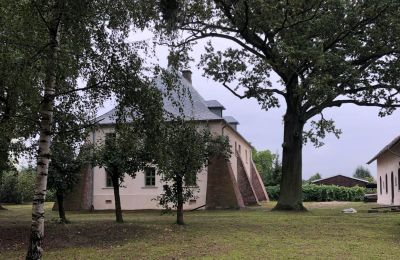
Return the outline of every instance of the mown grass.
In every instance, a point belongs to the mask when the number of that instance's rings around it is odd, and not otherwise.
[[[400,259],[400,213],[369,213],[365,212],[375,204],[351,203],[341,204],[329,203],[304,203],[310,210],[303,213],[271,212],[274,203],[267,203],[262,206],[239,211],[230,210],[218,211],[198,211],[185,213],[186,226],[181,227],[174,224],[175,216],[163,215],[156,211],[142,212],[124,212],[125,224],[115,224],[113,212],[82,213],[76,212],[67,214],[72,223],[67,225],[57,224],[55,212],[47,211],[46,220],[45,259],[176,259],[185,258],[224,259]],[[30,220],[30,205],[8,206],[9,211],[0,211],[0,259],[23,259],[25,252]],[[352,207],[360,211],[355,214],[342,214],[340,209]]]

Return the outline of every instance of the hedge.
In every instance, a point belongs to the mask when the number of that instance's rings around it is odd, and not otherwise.
[[[0,203],[8,203],[19,204],[32,201],[35,187],[36,179],[36,175],[35,171],[29,170],[25,170],[19,173],[15,172],[5,172],[1,175],[0,186]],[[54,201],[54,192],[48,191],[46,197],[46,201]]]
[[[307,184],[303,186],[303,201],[362,201],[365,193],[365,188],[357,186],[355,187],[344,187],[333,185],[323,185]],[[278,200],[279,196],[280,186],[267,186],[266,189],[271,200]]]

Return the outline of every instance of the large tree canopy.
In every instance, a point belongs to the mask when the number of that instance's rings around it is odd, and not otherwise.
[[[1,50],[6,49],[11,58],[3,56],[0,60],[9,62],[1,64],[12,70],[1,74],[0,84],[7,86],[6,92],[1,90],[0,97],[9,96],[10,90],[16,90],[18,74],[22,74],[21,79],[26,79],[16,93],[12,93],[14,101],[24,93],[36,93],[38,98],[28,104],[35,108],[36,115],[29,117],[34,122],[33,126],[38,134],[37,177],[32,213],[31,239],[26,259],[40,259],[42,254],[42,245],[44,230],[44,202],[46,198],[48,166],[51,153],[50,145],[54,134],[53,123],[58,111],[62,113],[65,104],[74,104],[75,111],[90,111],[92,116],[95,115],[95,107],[114,94],[123,96],[124,88],[115,89],[112,81],[119,72],[119,67],[114,65],[134,60],[138,61],[129,73],[138,75],[142,68],[141,62],[135,58],[138,44],[127,43],[126,39],[130,33],[138,28],[142,29],[153,18],[154,2],[141,0],[134,1],[128,0],[113,1],[105,0],[87,1],[65,0],[41,0],[19,1],[4,0],[0,4],[0,43]],[[21,70],[20,66],[12,66],[21,60],[28,70]],[[78,84],[78,79],[88,84]],[[4,118],[4,112],[0,110],[0,115]],[[3,99],[0,106],[3,110]],[[34,73],[23,74],[25,71]],[[12,138],[7,138],[5,144]],[[23,101],[29,100],[24,96]]]
[[[183,38],[175,39],[173,46],[187,47],[203,38],[220,38],[232,43],[231,47],[221,50],[217,49],[210,41],[206,47],[200,63],[204,70],[205,74],[221,84],[239,98],[255,98],[265,110],[279,106],[281,100],[287,106],[284,118],[284,130],[281,193],[276,209],[302,210],[302,146],[308,139],[317,146],[322,145],[321,140],[328,133],[340,134],[340,130],[336,129],[332,120],[324,118],[323,111],[329,107],[339,107],[345,104],[381,107],[380,116],[392,113],[395,108],[399,106],[400,38],[400,2],[391,0],[339,1],[335,0],[269,1],[229,0],[200,1],[181,0],[176,6],[177,18],[173,20],[175,28],[183,31]],[[278,75],[280,82],[272,82],[271,74]],[[310,129],[303,129],[309,120]]]

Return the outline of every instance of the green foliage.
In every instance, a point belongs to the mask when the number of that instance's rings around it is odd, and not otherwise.
[[[30,169],[25,169],[18,173],[18,183],[17,188],[18,192],[21,197],[21,202],[30,202],[32,201],[35,187],[36,173],[34,169],[28,168]]]
[[[355,187],[344,187],[332,185],[324,185],[306,184],[302,186],[303,194],[303,201],[362,201],[365,193],[366,192],[365,188],[357,186]],[[270,200],[278,200],[279,198],[280,186],[268,186],[266,187]]]
[[[265,186],[272,186],[277,184],[275,183],[271,183],[273,168],[273,162],[274,156],[269,150],[259,151],[258,151],[254,148],[253,147],[252,153],[252,157],[256,167],[262,178],[263,182]]]
[[[166,210],[170,210],[176,208],[195,196],[194,192],[195,187],[182,184],[186,179],[197,179],[197,174],[209,161],[209,159],[215,156],[223,156],[226,158],[230,158],[230,147],[228,138],[225,136],[212,136],[210,132],[204,126],[200,125],[193,121],[186,121],[182,119],[178,119],[166,123],[163,134],[162,148],[159,155],[156,160],[156,164],[164,182],[164,193],[158,197],[159,202]]]
[[[368,168],[362,166],[358,166],[355,171],[353,175],[353,177],[366,180],[370,182],[376,182],[372,175],[371,174]]]
[[[108,170],[111,174],[115,174],[122,182],[125,174],[135,177],[136,172],[143,169],[147,164],[152,162],[156,156],[159,149],[161,132],[160,131],[163,120],[163,113],[161,97],[158,91],[148,83],[144,86],[145,82],[139,82],[143,85],[140,88],[132,82],[126,81],[127,86],[123,96],[119,98],[119,103],[115,111],[115,117],[116,123],[114,132],[108,134],[102,144],[97,144],[94,151],[95,163],[100,166]],[[130,75],[125,75],[126,79]]]
[[[94,164],[104,168],[111,178],[113,184],[115,201],[116,217],[117,222],[123,222],[119,192],[119,188],[123,182],[126,174],[134,178],[139,170],[143,170],[148,164],[151,164],[159,151],[160,139],[160,131],[163,120],[163,112],[162,101],[160,93],[150,82],[131,73],[131,66],[136,65],[129,60],[118,65],[120,68],[114,83],[115,87],[120,90],[116,94],[118,104],[114,112],[113,118],[115,123],[113,132],[106,134],[105,139],[100,142],[94,144],[93,154]]]
[[[71,191],[73,187],[79,179],[80,170],[84,162],[83,162],[77,157],[76,150],[76,146],[69,142],[55,141],[52,144],[52,157],[51,162],[49,166],[48,185],[48,189],[64,195]]]
[[[273,169],[271,179],[271,183],[275,183],[275,185],[277,185],[281,183],[282,173],[282,164],[279,157],[279,154],[275,154],[275,156],[273,164]]]
[[[279,158],[279,154],[274,154],[269,151],[270,150],[258,151],[255,149],[252,150],[252,157],[257,169],[261,176],[263,180],[264,186],[272,186],[280,184],[281,177],[282,173],[282,166]]]
[[[275,201],[277,201],[279,198],[280,190],[280,186],[278,185],[274,185],[276,186],[266,186],[266,190],[268,194],[270,200]]]
[[[0,202],[7,203],[21,203],[21,197],[18,192],[17,185],[18,187],[18,180],[17,173],[15,172],[4,172],[2,176],[2,179],[0,189]]]
[[[398,77],[400,70],[400,20],[398,14],[400,10],[400,2],[391,0],[349,1],[325,0],[269,1],[185,0],[163,12],[176,14],[175,28],[182,30],[181,37],[175,35],[167,40],[170,45],[189,48],[199,40],[210,39],[200,60],[199,67],[203,68],[204,74],[213,79],[241,99],[254,98],[265,111],[280,106],[280,102],[285,102],[284,135],[282,156],[283,160],[282,197],[282,203],[278,203],[277,208],[301,209],[301,161],[302,145],[308,141],[312,142],[316,147],[323,145],[322,139],[328,134],[340,135],[341,131],[335,127],[334,121],[324,117],[324,111],[328,108],[351,104],[362,106],[374,106],[380,108],[379,116],[390,115],[400,104],[400,84]],[[211,40],[216,38],[231,42],[217,48]],[[275,75],[279,76],[279,83],[276,83]]]
[[[3,174],[0,184],[0,202],[7,203],[14,203],[18,204],[26,202],[32,202],[35,186],[36,174],[33,169],[25,169],[20,172],[16,172],[10,171]]]

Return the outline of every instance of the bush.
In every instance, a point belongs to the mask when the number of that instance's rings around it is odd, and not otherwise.
[[[1,177],[0,194],[0,202],[5,203],[13,203],[17,204],[21,203],[21,196],[20,198],[17,186],[18,188],[18,174],[15,172],[4,172]]]
[[[351,188],[332,185],[326,185],[304,184],[303,187],[303,201],[362,201],[365,193],[366,188],[356,186]],[[269,186],[266,187],[270,200],[278,200],[279,198],[280,186]]]
[[[270,200],[271,200],[275,201],[279,199],[280,186],[278,185],[274,186],[266,186],[266,190],[268,194]]]
[[[33,170],[29,169],[27,170],[22,170],[18,175],[18,180],[17,189],[22,203],[27,202],[31,202],[33,199],[34,192],[36,179],[36,172]]]
[[[2,178],[0,182],[0,202],[5,203],[10,203],[19,204],[32,201],[36,182],[36,172],[31,169],[26,169],[19,172],[5,172],[2,174]],[[54,201],[54,192],[48,191],[46,198],[46,201]]]

